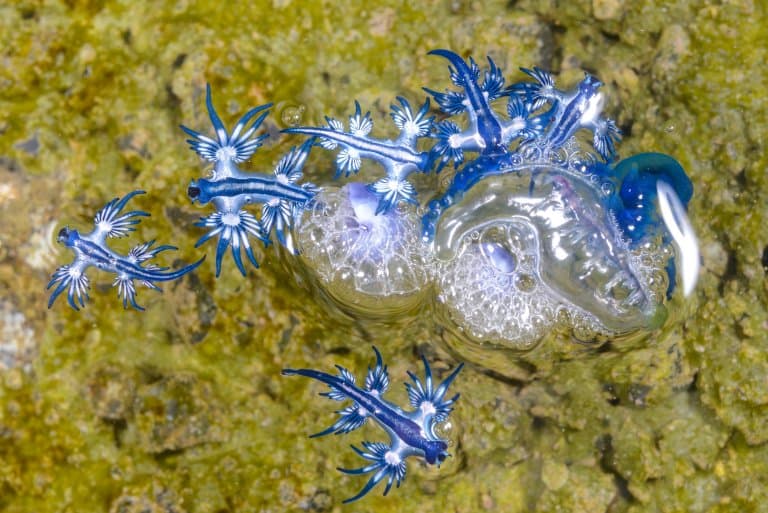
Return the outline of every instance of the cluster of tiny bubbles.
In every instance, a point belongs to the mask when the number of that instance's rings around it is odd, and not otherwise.
[[[643,281],[648,284],[649,293],[654,300],[658,302],[664,302],[670,285],[670,278],[666,271],[666,266],[674,256],[674,250],[671,245],[663,243],[660,236],[655,238],[645,241],[630,253],[632,264],[637,270]]]
[[[434,267],[438,303],[445,309],[445,316],[460,327],[469,338],[479,341],[488,341],[514,349],[525,350],[530,348],[549,331],[555,321],[556,304],[545,290],[538,276],[538,245],[533,227],[525,220],[521,218],[501,225],[494,225],[475,231],[465,238],[455,258],[437,262]]]
[[[327,294],[344,309],[360,315],[378,317],[402,314],[419,306],[430,288],[428,268],[430,257],[428,249],[420,237],[420,220],[414,207],[404,204],[391,213],[375,215],[378,199],[369,192],[364,184],[352,181],[341,188],[327,187],[319,195],[313,207],[306,211],[296,230],[301,262],[314,273]]]

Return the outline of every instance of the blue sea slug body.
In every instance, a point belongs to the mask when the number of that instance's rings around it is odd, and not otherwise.
[[[283,369],[283,375],[298,375],[315,379],[329,386],[330,391],[321,395],[337,401],[350,400],[352,404],[338,411],[339,419],[328,428],[311,436],[316,437],[332,434],[345,434],[360,428],[370,419],[386,431],[390,439],[389,443],[363,442],[363,450],[352,445],[353,451],[372,463],[357,469],[338,469],[342,472],[354,475],[373,473],[364,487],[354,496],[343,502],[347,503],[360,499],[380,482],[386,479],[385,496],[393,484],[399,487],[406,474],[406,458],[413,456],[422,458],[427,464],[439,466],[448,456],[448,442],[436,435],[435,426],[447,420],[460,394],[447,398],[447,390],[464,365],[458,365],[439,386],[434,385],[429,364],[424,357],[425,377],[423,382],[413,373],[407,372],[413,383],[406,383],[410,403],[414,410],[406,411],[381,397],[387,391],[390,382],[387,369],[378,350],[374,347],[377,365],[368,371],[363,388],[356,385],[354,375],[339,365],[339,375],[333,375],[310,369]]]
[[[210,86],[206,87],[206,106],[216,133],[216,140],[184,126],[180,127],[193,138],[188,141],[192,149],[202,158],[215,164],[210,179],[193,180],[188,187],[188,197],[202,204],[212,203],[217,211],[201,220],[196,225],[212,229],[196,243],[196,248],[214,237],[218,237],[216,256],[216,277],[220,275],[223,256],[228,246],[240,272],[245,276],[246,272],[241,255],[241,248],[255,268],[259,266],[249,240],[252,236],[268,247],[273,232],[279,242],[291,252],[296,253],[292,232],[294,222],[314,197],[316,190],[312,184],[296,184],[303,177],[302,168],[313,143],[312,138],[297,148],[293,148],[279,161],[272,174],[242,171],[236,165],[249,159],[261,145],[267,134],[255,135],[272,104],[267,104],[251,109],[240,119],[231,133],[227,131],[213,106]],[[263,204],[260,219],[243,208],[251,204]],[[258,114],[259,115],[248,128],[248,123]]]
[[[49,299],[49,309],[61,293],[66,289],[68,303],[75,311],[84,306],[88,298],[89,280],[85,272],[90,267],[95,267],[101,270],[115,274],[113,285],[118,288],[118,295],[122,299],[124,308],[129,305],[138,310],[144,309],[136,303],[134,279],[153,290],[160,290],[154,282],[176,280],[193,270],[203,262],[203,258],[176,271],[168,271],[167,268],[145,263],[163,251],[177,248],[169,245],[154,246],[154,241],[143,243],[131,249],[127,255],[118,254],[107,246],[106,239],[127,236],[138,222],[140,217],[150,216],[144,211],[131,211],[121,215],[120,213],[128,201],[136,195],[145,193],[137,190],[128,194],[121,199],[116,198],[107,203],[95,216],[94,229],[86,234],[80,234],[77,230],[65,227],[60,230],[57,240],[75,253],[75,260],[70,264],[59,267],[54,273],[48,285],[49,289],[56,286]]]
[[[370,159],[382,165],[386,171],[386,176],[368,185],[369,190],[378,198],[378,204],[375,213],[380,214],[388,211],[401,202],[418,204],[415,187],[406,178],[414,172],[428,172],[431,165],[430,157],[427,152],[416,151],[416,141],[430,134],[434,118],[425,116],[429,109],[429,100],[425,102],[415,115],[408,101],[404,98],[398,96],[399,105],[395,104],[391,105],[391,116],[401,135],[395,141],[374,139],[368,135],[372,129],[373,124],[368,111],[363,117],[359,103],[355,102],[355,112],[349,119],[349,130],[345,132],[341,121],[327,117],[328,127],[299,127],[286,129],[285,133],[296,133],[320,137],[320,144],[324,149],[332,150],[341,147],[336,159],[337,167],[336,178],[343,173],[348,176],[359,171],[362,159]]]

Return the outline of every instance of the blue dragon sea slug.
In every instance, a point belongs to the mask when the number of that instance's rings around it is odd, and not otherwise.
[[[350,405],[338,411],[339,419],[329,427],[311,436],[318,437],[330,434],[345,434],[360,428],[370,419],[382,428],[390,437],[389,443],[363,441],[363,449],[351,446],[355,452],[370,463],[360,468],[352,469],[337,468],[342,472],[353,475],[373,474],[359,493],[343,502],[347,503],[360,499],[380,482],[386,479],[384,495],[388,493],[394,483],[398,488],[406,475],[406,459],[412,456],[423,459],[427,464],[439,466],[448,456],[448,441],[439,437],[436,432],[436,425],[446,422],[459,396],[446,397],[448,388],[463,367],[463,363],[456,367],[438,386],[434,385],[429,364],[424,357],[425,377],[423,382],[413,373],[407,372],[413,383],[406,383],[410,404],[414,410],[407,411],[381,397],[389,387],[389,374],[379,351],[374,347],[376,365],[368,370],[364,387],[357,386],[354,375],[348,370],[338,365],[339,375],[333,375],[310,369],[283,369],[282,375],[298,375],[315,379],[327,385],[331,391],[321,394],[335,401],[351,401]]]
[[[116,275],[113,284],[118,290],[118,295],[122,300],[125,309],[129,305],[138,310],[144,309],[136,303],[135,279],[150,289],[159,290],[155,282],[176,280],[193,270],[202,263],[204,257],[194,263],[175,271],[168,271],[166,267],[160,267],[145,263],[164,250],[177,249],[173,246],[165,245],[154,247],[154,240],[136,246],[125,255],[118,254],[107,246],[106,238],[126,237],[139,222],[140,217],[150,216],[146,211],[132,211],[120,214],[127,202],[136,195],[145,193],[138,189],[121,198],[116,198],[107,203],[95,216],[93,230],[85,234],[80,234],[77,230],[66,227],[60,229],[57,240],[75,253],[75,260],[70,264],[61,266],[54,273],[47,288],[56,287],[51,294],[48,305],[49,309],[61,293],[66,289],[68,304],[77,311],[86,304],[90,283],[86,271],[90,266]]]
[[[573,90],[557,89],[553,76],[538,68],[521,70],[532,80],[506,85],[502,72],[489,57],[486,70],[446,49],[430,52],[449,61],[450,80],[458,90],[440,92],[426,88],[443,113],[439,121],[428,115],[429,100],[415,114],[402,97],[392,107],[392,117],[401,134],[395,141],[371,138],[372,121],[357,103],[346,130],[341,122],[327,117],[327,127],[293,127],[284,131],[316,137],[323,148],[338,149],[336,175],[357,173],[366,158],[384,167],[385,176],[370,183],[351,182],[340,189],[322,188],[316,204],[296,226],[303,265],[315,270],[329,293],[351,311],[366,314],[407,302],[433,300],[439,318],[466,341],[499,347],[528,349],[551,332],[565,332],[584,340],[654,330],[666,320],[666,303],[679,281],[686,295],[693,289],[698,271],[698,246],[685,211],[693,188],[682,167],[671,157],[657,153],[641,154],[616,162],[616,146],[621,136],[615,123],[601,114],[605,100],[600,81],[588,74]],[[408,178],[415,173],[436,174],[451,164],[456,170],[437,194],[417,190]],[[504,110],[494,105],[506,101]]]
[[[311,138],[298,148],[293,148],[280,160],[272,173],[246,172],[239,169],[237,164],[249,159],[260,146],[267,134],[255,135],[272,104],[255,107],[242,116],[230,134],[226,129],[213,106],[210,85],[206,89],[206,104],[210,119],[216,133],[216,140],[182,125],[182,129],[193,138],[187,141],[191,148],[202,158],[215,164],[210,177],[191,181],[187,190],[190,199],[201,204],[213,203],[216,212],[198,221],[197,226],[210,228],[209,232],[197,241],[195,248],[214,237],[218,237],[215,262],[216,276],[220,275],[223,255],[228,247],[240,272],[245,276],[246,272],[241,253],[242,249],[254,267],[259,268],[249,239],[254,238],[268,247],[273,232],[279,242],[291,252],[296,253],[292,230],[295,221],[316,193],[314,186],[308,183],[300,185],[295,183],[303,177],[302,168],[313,142]],[[258,219],[244,207],[251,204],[262,204],[261,215]],[[249,127],[249,121],[259,114]]]
[[[417,191],[408,178],[410,174],[429,172],[432,165],[430,153],[416,150],[417,141],[430,136],[435,118],[427,115],[430,103],[427,99],[415,114],[406,98],[399,97],[391,107],[391,117],[400,134],[396,140],[377,139],[369,135],[373,127],[369,112],[363,115],[359,104],[355,101],[355,112],[350,116],[347,131],[341,121],[327,117],[327,127],[294,127],[284,131],[318,137],[320,146],[328,150],[339,149],[336,159],[336,177],[359,172],[363,159],[373,160],[384,168],[385,176],[369,184],[353,181],[340,188],[323,187],[314,206],[302,220],[297,230],[302,262],[316,273],[331,295],[343,306],[356,312],[376,316],[407,312],[424,301],[430,279],[429,270],[431,255],[420,239]]]

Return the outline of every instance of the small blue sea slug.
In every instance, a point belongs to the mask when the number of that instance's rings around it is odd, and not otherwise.
[[[259,267],[249,240],[254,237],[268,247],[273,232],[279,242],[291,252],[296,253],[292,232],[295,221],[316,194],[313,184],[296,184],[303,177],[302,168],[314,140],[308,140],[298,148],[293,148],[280,160],[272,173],[247,172],[239,169],[238,164],[249,159],[260,146],[267,134],[257,135],[257,131],[268,113],[271,104],[255,107],[242,116],[230,134],[226,129],[213,106],[210,85],[206,86],[206,104],[210,119],[216,133],[216,140],[182,125],[182,129],[193,138],[187,141],[191,148],[202,158],[215,164],[210,177],[192,181],[187,188],[190,199],[201,204],[213,203],[216,212],[198,221],[197,226],[210,228],[209,232],[197,241],[195,248],[214,237],[218,237],[215,262],[216,276],[220,275],[223,255],[228,247],[240,272],[246,276],[241,254],[242,249],[254,267]],[[244,207],[253,204],[262,204],[261,215],[258,219]],[[251,126],[247,124],[258,114]]]
[[[106,243],[108,237],[114,238],[128,236],[141,217],[150,216],[146,211],[131,211],[121,215],[120,212],[132,197],[145,192],[138,190],[130,193],[121,199],[116,198],[107,203],[96,215],[94,221],[94,229],[86,234],[81,234],[77,230],[65,227],[60,230],[57,240],[75,253],[75,260],[70,264],[59,267],[54,273],[48,285],[48,289],[56,286],[49,299],[49,309],[61,293],[66,289],[68,304],[76,310],[85,305],[90,285],[86,271],[90,266],[116,275],[113,284],[118,290],[118,296],[122,299],[124,308],[129,305],[138,310],[144,309],[136,303],[134,279],[153,290],[160,290],[154,282],[176,280],[193,270],[203,262],[203,258],[176,271],[168,271],[167,268],[145,263],[163,251],[177,248],[169,245],[154,246],[154,240],[139,245],[130,250],[127,255],[121,255],[110,249]]]
[[[406,475],[406,459],[412,456],[422,458],[427,464],[439,466],[448,456],[448,442],[436,435],[435,426],[446,421],[460,395],[446,398],[448,388],[462,368],[463,363],[456,367],[438,386],[434,386],[428,361],[424,357],[425,377],[423,382],[412,373],[407,372],[414,384],[405,383],[413,410],[407,411],[381,397],[389,387],[390,380],[387,369],[378,350],[374,347],[376,366],[368,369],[364,387],[356,386],[354,374],[337,364],[339,375],[333,375],[310,369],[283,369],[282,375],[298,375],[315,379],[329,386],[330,392],[320,394],[337,401],[351,401],[350,405],[338,411],[339,419],[326,429],[310,436],[316,437],[332,434],[345,434],[360,428],[370,419],[382,428],[390,437],[389,443],[373,442],[362,442],[363,449],[352,446],[352,450],[371,463],[360,468],[352,469],[338,468],[342,472],[354,475],[373,474],[358,494],[343,501],[347,503],[360,499],[380,482],[386,479],[384,495],[388,493],[394,483],[398,488]]]

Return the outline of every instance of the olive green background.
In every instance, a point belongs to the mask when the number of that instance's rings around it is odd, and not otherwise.
[[[386,2],[252,2],[13,2],[0,8],[0,512],[157,512],[408,511],[717,512],[768,511],[768,261],[768,178],[767,21],[765,2],[476,1]],[[203,89],[209,81],[221,116],[229,126],[251,105],[276,103],[266,126],[272,137],[245,167],[269,172],[281,153],[302,140],[277,134],[291,122],[312,123],[351,112],[355,98],[372,111],[375,135],[391,135],[388,107],[398,93],[420,104],[423,85],[439,90],[450,86],[444,60],[426,55],[433,48],[448,48],[482,62],[490,54],[512,82],[525,78],[516,68],[538,65],[556,73],[561,87],[573,85],[589,70],[606,83],[607,112],[625,130],[620,155],[659,150],[677,157],[696,186],[689,212],[700,238],[704,268],[694,298],[672,303],[674,322],[639,343],[590,348],[557,339],[520,358],[515,375],[469,365],[452,386],[461,396],[447,432],[454,456],[438,471],[411,459],[404,485],[382,498],[380,487],[360,502],[342,506],[366,481],[334,470],[362,464],[348,444],[387,438],[373,424],[345,437],[306,438],[332,423],[337,404],[316,395],[325,388],[306,379],[280,377],[283,366],[331,369],[338,362],[362,377],[377,344],[388,363],[393,384],[387,398],[406,405],[405,370],[421,371],[418,354],[425,353],[440,377],[457,363],[440,341],[443,334],[426,311],[414,321],[390,325],[345,319],[295,278],[286,257],[271,248],[261,253],[262,268],[242,279],[228,256],[220,280],[213,279],[213,244],[192,248],[203,231],[191,224],[211,211],[189,203],[185,186],[206,168],[185,144],[180,122],[210,134]],[[176,267],[208,253],[202,268],[158,293],[141,288],[137,299],[147,312],[124,311],[107,275],[92,272],[91,303],[74,313],[62,298],[48,311],[45,286],[53,270],[73,257],[54,240],[62,225],[88,231],[94,213],[108,200],[140,187],[148,192],[128,205],[151,212],[131,238],[110,242],[121,251],[151,238],[181,248],[158,259]],[[333,155],[315,149],[306,168],[312,181],[329,183]]]

